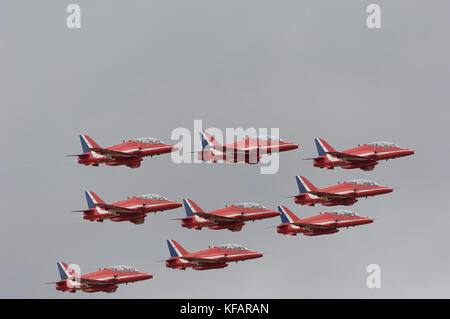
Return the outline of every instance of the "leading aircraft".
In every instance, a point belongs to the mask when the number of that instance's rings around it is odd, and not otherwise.
[[[125,165],[131,168],[136,168],[140,167],[143,157],[159,155],[172,152],[178,149],[177,147],[169,144],[167,144],[158,139],[149,137],[137,138],[126,141],[122,143],[105,148],[100,147],[97,143],[87,135],[82,134],[80,137],[83,153],[75,155],[67,155],[70,156],[78,156],[78,163],[88,166],[99,166],[99,164],[105,164],[109,166],[114,166]]]
[[[338,228],[355,226],[372,223],[373,219],[367,217],[363,217],[351,211],[345,210],[338,210],[325,212],[317,214],[317,215],[305,218],[299,218],[285,206],[278,206],[278,209],[281,213],[281,217],[282,223],[277,226],[277,232],[281,234],[296,236],[298,232],[306,236],[313,236],[337,233],[339,230]]]
[[[395,159],[393,158],[408,156],[414,154],[413,150],[402,148],[395,144],[390,142],[380,141],[365,144],[339,152],[329,145],[324,139],[316,138],[315,142],[319,156],[315,158],[307,158],[307,160],[313,160],[313,166],[323,168],[332,169],[335,167],[341,167],[345,169],[351,169],[358,168],[362,170],[369,171],[373,170],[380,160]]]
[[[76,293],[76,291],[80,290],[87,293],[100,292],[112,293],[116,291],[119,284],[127,284],[131,282],[141,281],[153,278],[153,275],[147,273],[141,272],[134,268],[129,266],[123,265],[107,267],[94,272],[83,275],[77,273],[64,262],[58,262],[57,266],[60,274],[61,280],[57,282],[49,283],[50,284],[56,284],[56,290],[66,292]]]
[[[166,267],[168,268],[185,270],[187,268],[191,267],[196,270],[204,270],[224,268],[227,267],[229,262],[235,262],[258,258],[262,257],[264,254],[250,250],[241,245],[231,244],[219,245],[195,252],[190,253],[187,251],[179,244],[174,240],[172,239],[167,241],[171,257],[166,260]]]
[[[77,210],[72,212],[82,212],[84,219],[92,221],[102,222],[105,220],[110,220],[116,222],[129,221],[135,224],[143,224],[148,213],[155,213],[159,211],[174,209],[182,206],[182,204],[178,202],[169,200],[164,196],[157,194],[148,194],[132,196],[127,199],[110,204],[105,203],[101,198],[92,191],[86,191],[85,194],[88,206],[88,210]]]
[[[265,135],[254,137],[247,137],[246,139],[223,145],[216,140],[212,135],[205,131],[201,131],[202,144],[203,150],[198,154],[198,158],[203,161],[215,163],[220,162],[230,162],[234,163],[243,162],[249,164],[258,164],[262,155],[278,152],[282,152],[297,149],[300,145],[289,142],[287,142],[278,137]]]
[[[300,194],[293,196],[295,198],[294,202],[297,204],[312,206],[316,204],[321,204],[324,206],[331,206],[340,205],[349,206],[358,201],[356,198],[372,196],[389,193],[393,191],[393,188],[382,186],[372,181],[365,179],[361,179],[348,181],[324,188],[320,189],[316,187],[303,176],[296,176],[296,180],[299,188]]]
[[[272,210],[256,203],[244,203],[231,205],[223,208],[207,212],[203,211],[198,205],[191,200],[186,198],[183,202],[187,217],[175,220],[181,220],[182,227],[200,230],[204,227],[211,229],[227,229],[234,232],[240,231],[247,221],[254,221],[273,217],[281,215],[278,211]]]

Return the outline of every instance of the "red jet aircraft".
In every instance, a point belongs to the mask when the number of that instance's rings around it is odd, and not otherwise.
[[[83,153],[75,155],[67,155],[70,156],[78,156],[78,163],[89,166],[99,166],[99,164],[105,164],[109,166],[114,166],[125,165],[131,168],[136,168],[140,166],[143,157],[163,154],[172,152],[178,149],[177,147],[169,144],[166,144],[159,139],[147,137],[137,138],[106,148],[102,148],[97,144],[87,135],[80,135],[80,139],[82,147]]]
[[[166,267],[176,269],[186,270],[186,268],[191,267],[196,270],[203,270],[223,268],[227,267],[229,262],[235,262],[262,257],[263,254],[248,249],[243,246],[234,244],[229,244],[221,245],[191,253],[188,252],[174,240],[167,240],[169,250],[171,257],[166,260]]]
[[[184,199],[183,201],[187,217],[175,220],[182,220],[181,226],[183,227],[200,230],[204,227],[208,227],[210,229],[227,229],[234,232],[240,231],[245,224],[246,221],[252,221],[274,217],[281,214],[277,211],[268,209],[259,204],[253,203],[244,203],[232,205],[216,210],[208,212],[204,211],[190,199]]]
[[[303,176],[296,176],[296,180],[301,194],[294,196],[296,205],[297,204],[313,206],[320,203],[324,206],[329,206],[342,205],[349,206],[354,204],[358,200],[355,198],[373,196],[392,192],[393,188],[378,185],[378,184],[372,181],[364,179],[355,180],[343,182],[326,188],[318,189]]]
[[[56,290],[74,293],[78,290],[90,293],[95,292],[104,292],[111,293],[115,292],[119,284],[126,284],[132,282],[141,281],[151,279],[153,275],[141,272],[132,267],[123,265],[117,266],[107,267],[100,270],[83,275],[78,274],[64,262],[58,262],[57,264],[61,279],[60,281],[54,283],[56,286]]]
[[[286,142],[277,137],[265,135],[254,138],[249,137],[243,140],[224,145],[220,143],[211,135],[205,131],[202,131],[201,134],[203,150],[198,154],[198,158],[204,161],[216,163],[220,161],[237,163],[238,162],[244,162],[250,164],[256,164],[260,162],[261,155],[287,151],[297,149],[300,145],[294,143]]]
[[[78,210],[72,212],[83,212],[83,218],[92,221],[103,222],[105,219],[117,222],[125,221],[129,221],[135,224],[143,224],[148,213],[155,213],[159,211],[174,209],[182,206],[182,204],[178,202],[169,200],[164,196],[156,194],[149,194],[139,195],[117,202],[111,204],[107,204],[103,201],[93,191],[86,191],[85,193],[88,206],[88,210]]]
[[[359,216],[355,213],[347,210],[340,210],[325,212],[311,217],[300,219],[294,213],[284,206],[278,206],[278,209],[281,213],[282,224],[277,226],[277,232],[281,234],[296,236],[297,233],[302,233],[307,236],[315,236],[335,233],[339,231],[338,228],[355,226],[372,223],[374,219]]]
[[[315,158],[307,158],[314,160],[313,165],[316,167],[332,169],[335,167],[341,167],[345,169],[350,169],[359,168],[366,171],[370,171],[373,170],[380,160],[385,160],[412,155],[414,151],[409,149],[401,148],[396,144],[388,142],[373,142],[339,152],[332,148],[325,140],[316,137],[315,141],[319,156]]]

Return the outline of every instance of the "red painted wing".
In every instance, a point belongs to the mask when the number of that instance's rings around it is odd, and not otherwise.
[[[108,283],[104,281],[100,280],[93,279],[89,279],[81,277],[82,278],[78,278],[75,280],[81,283],[82,284],[90,285],[92,286],[105,285],[109,285],[112,283]]]
[[[137,209],[131,209],[123,207],[113,205],[102,203],[95,203],[94,205],[101,208],[109,211],[113,211],[119,213],[136,213],[141,212]]]
[[[335,152],[326,152],[326,153],[338,158],[342,160],[349,161],[372,161],[372,159],[367,157],[363,157],[361,156],[344,153],[333,151]]]
[[[291,224],[302,227],[302,228],[315,229],[313,228],[320,229],[325,229],[334,228],[336,227],[331,227],[323,225],[312,223],[292,222]]]
[[[321,197],[332,198],[336,199],[340,199],[353,198],[353,196],[349,195],[344,195],[340,194],[332,193],[317,191],[308,191],[308,193]]]
[[[205,263],[209,264],[216,263],[223,263],[223,260],[219,259],[212,259],[196,257],[181,256],[180,258],[196,263]]]
[[[220,221],[226,221],[230,222],[235,221],[238,219],[236,218],[229,217],[218,215],[201,212],[197,212],[194,214],[209,220]]]
[[[137,156],[123,152],[110,150],[101,148],[89,148],[89,150],[94,151],[103,155],[109,156],[115,158],[130,158],[137,157]]]

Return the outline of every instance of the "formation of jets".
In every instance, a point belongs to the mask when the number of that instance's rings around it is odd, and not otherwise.
[[[295,236],[299,233],[308,236],[324,235],[337,233],[340,229],[368,224],[374,222],[372,218],[360,216],[353,211],[345,210],[333,210],[322,212],[310,217],[299,218],[285,206],[278,206],[276,211],[257,203],[250,202],[230,205],[210,211],[203,211],[192,199],[184,198],[183,203],[167,199],[164,195],[154,194],[135,195],[120,201],[108,204],[92,191],[85,191],[88,209],[75,211],[83,213],[83,219],[100,222],[107,220],[118,222],[127,221],[136,224],[143,224],[148,214],[174,209],[184,206],[186,217],[172,219],[181,221],[181,227],[199,230],[206,228],[214,230],[225,229],[234,232],[241,231],[246,222],[272,218],[280,215],[281,223],[276,228],[276,233]],[[206,131],[200,132],[203,149],[197,153],[198,158],[205,162],[220,163],[237,163],[258,164],[264,155],[292,150],[299,148],[298,144],[287,142],[277,137],[264,135],[240,140],[230,144],[222,144]],[[102,148],[86,135],[80,135],[83,154],[69,155],[78,157],[78,163],[87,166],[98,166],[102,164],[113,166],[124,165],[133,168],[139,167],[144,157],[168,153],[178,150],[176,146],[167,144],[156,138],[135,138],[107,148]],[[337,166],[346,169],[358,168],[367,171],[372,171],[379,161],[412,155],[414,151],[389,142],[375,142],[364,144],[341,152],[334,150],[324,139],[316,138],[315,142],[319,156],[311,159],[314,167],[332,169]],[[346,181],[323,188],[317,188],[303,176],[295,176],[300,194],[293,196],[295,204],[311,206],[318,204],[325,206],[350,206],[357,202],[359,198],[379,195],[393,192],[393,188],[380,185],[368,179],[361,179]],[[194,252],[188,252],[174,239],[167,240],[170,256],[165,262],[167,268],[184,270],[190,268],[197,270],[207,270],[225,268],[230,263],[263,257],[263,253],[250,250],[241,245],[233,244],[218,245]],[[62,280],[55,282],[56,290],[74,293],[79,290],[86,292],[115,292],[119,284],[151,279],[153,275],[139,271],[132,267],[123,265],[108,267],[83,275],[77,273],[64,262],[58,262],[57,266]]]

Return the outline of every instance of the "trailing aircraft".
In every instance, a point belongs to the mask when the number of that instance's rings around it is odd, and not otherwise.
[[[153,275],[139,271],[133,267],[122,265],[107,267],[94,272],[88,273],[83,275],[79,274],[65,263],[63,262],[58,262],[57,265],[60,275],[61,280],[49,284],[56,284],[56,290],[74,293],[79,290],[89,293],[96,292],[101,292],[112,293],[116,291],[119,284],[126,284],[133,282],[141,281],[153,278]]]
[[[285,206],[278,206],[282,223],[277,226],[277,232],[281,234],[296,236],[297,232],[307,236],[315,236],[336,233],[340,230],[338,228],[357,226],[365,224],[372,223],[373,219],[367,217],[363,217],[351,211],[345,210],[337,210],[324,212],[307,218],[299,218]]]

